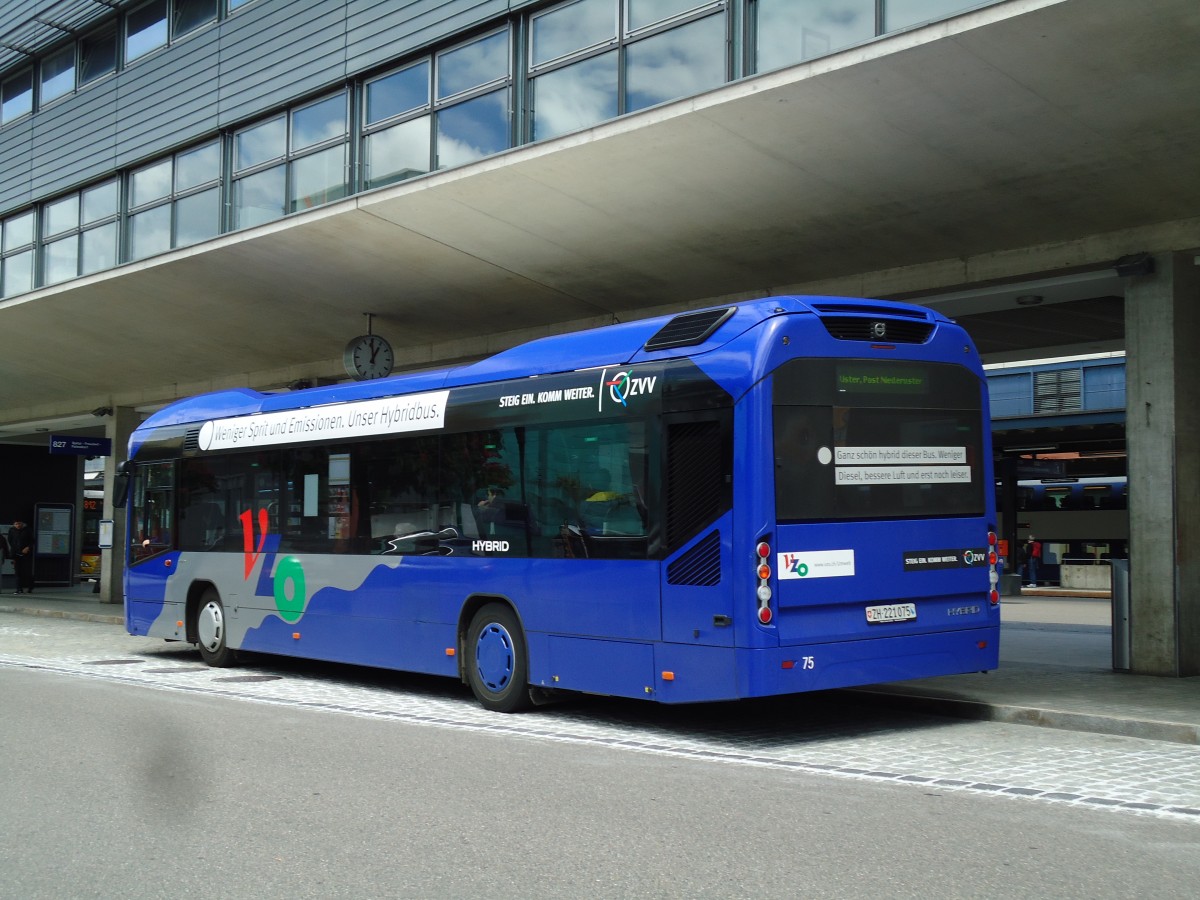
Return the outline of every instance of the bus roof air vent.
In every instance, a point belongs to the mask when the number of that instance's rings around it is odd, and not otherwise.
[[[651,351],[702,344],[736,311],[734,307],[719,309],[677,315],[669,321],[644,344],[644,350]]]
[[[184,437],[183,448],[183,452],[197,452],[199,449],[199,437],[200,427],[194,427],[187,430]]]

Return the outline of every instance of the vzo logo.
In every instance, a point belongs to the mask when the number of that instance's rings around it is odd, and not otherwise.
[[[801,561],[800,557],[789,554],[784,554],[784,561],[786,569],[801,578],[808,576],[809,570],[808,565]]]
[[[244,578],[248,580],[258,559],[263,560],[253,596],[273,598],[281,618],[288,623],[297,623],[303,614],[307,596],[306,576],[300,562],[295,556],[285,556],[274,565],[280,542],[280,535],[269,533],[269,516],[266,508],[258,510],[258,526],[259,536],[256,544],[254,536],[254,517],[251,510],[246,510],[239,514],[243,535]]]

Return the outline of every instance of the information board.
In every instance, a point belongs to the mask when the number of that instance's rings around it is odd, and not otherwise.
[[[36,584],[72,584],[72,562],[77,566],[74,554],[75,504],[59,503],[39,503],[35,505],[33,526],[34,530],[34,575]]]

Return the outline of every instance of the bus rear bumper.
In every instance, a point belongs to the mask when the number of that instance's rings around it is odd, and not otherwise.
[[[998,667],[999,625],[974,629],[760,649],[736,649],[666,645],[657,647],[655,699],[666,704],[773,696],[925,678],[935,676],[989,671]]]

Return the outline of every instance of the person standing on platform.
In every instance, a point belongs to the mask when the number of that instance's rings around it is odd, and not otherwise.
[[[1028,538],[1025,546],[1027,577],[1027,585],[1038,586],[1039,570],[1042,560],[1042,544],[1031,534]]]
[[[20,594],[24,592],[32,593],[34,588],[32,535],[27,523],[18,517],[14,522],[8,533],[8,540],[9,550],[13,558],[17,584],[16,593]]]

